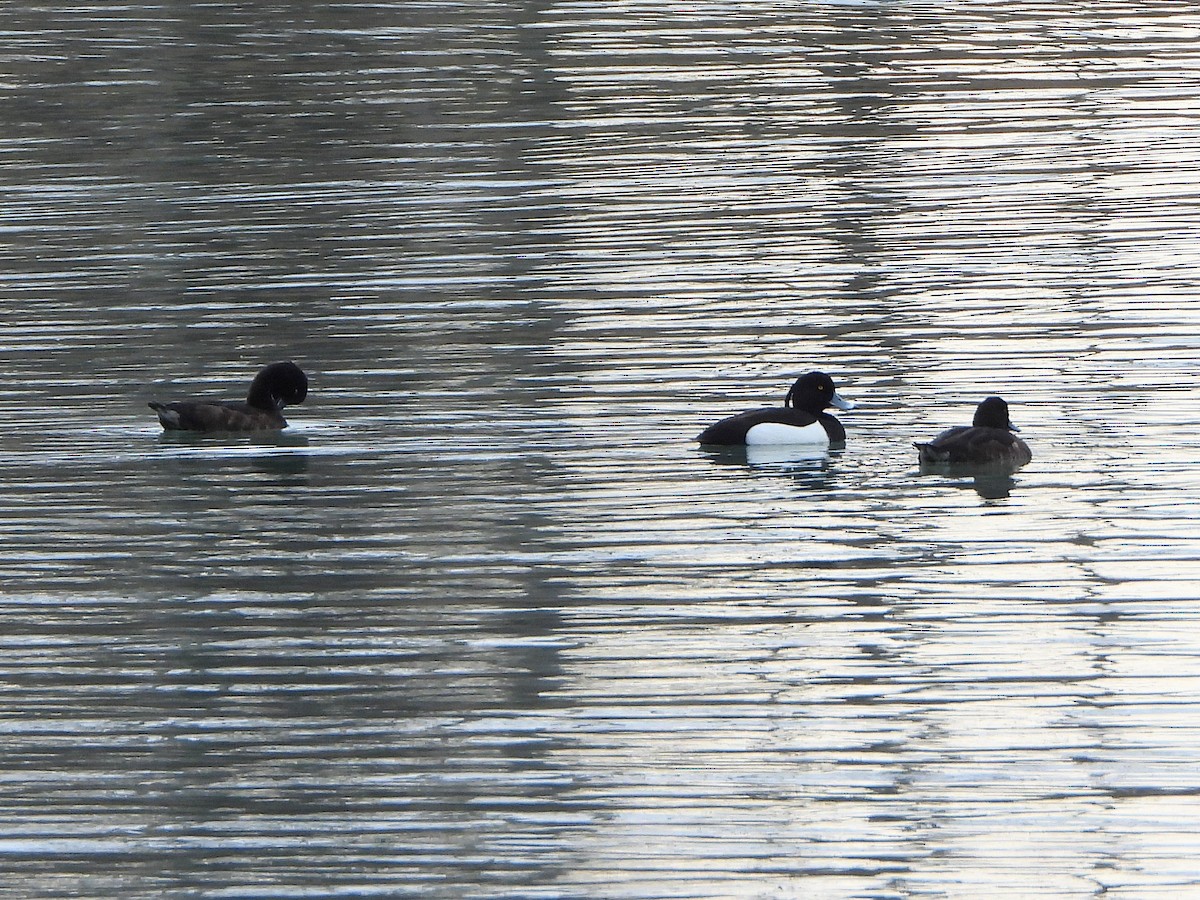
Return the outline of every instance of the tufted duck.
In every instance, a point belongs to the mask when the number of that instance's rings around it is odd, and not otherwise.
[[[287,422],[279,412],[285,405],[302,403],[307,393],[307,378],[300,368],[290,361],[270,364],[258,372],[251,385],[245,401],[221,401],[201,399],[189,399],[164,403],[152,401],[148,405],[155,410],[164,429],[202,432],[276,430],[287,427]]]
[[[1031,461],[1032,455],[1028,445],[1011,432],[1019,430],[1010,422],[1007,403],[1001,397],[991,396],[982,401],[976,409],[972,426],[959,426],[946,430],[927,443],[915,443],[921,463],[930,464],[963,464],[974,465],[995,463],[1022,466]]]
[[[852,409],[854,404],[837,395],[833,380],[822,372],[810,372],[800,377],[785,396],[784,406],[755,409],[721,420],[708,428],[696,438],[701,444],[718,445],[734,445],[797,444],[826,445],[832,442],[845,442],[845,429],[834,416],[823,411],[830,405],[842,410]]]

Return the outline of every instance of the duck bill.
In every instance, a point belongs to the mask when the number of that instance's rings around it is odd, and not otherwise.
[[[836,393],[835,393],[829,401],[831,405],[841,410],[850,410],[854,408],[856,404],[853,402],[845,399]]]
[[[1010,422],[1008,424],[1008,430],[1015,432],[1021,432],[1021,428]]]

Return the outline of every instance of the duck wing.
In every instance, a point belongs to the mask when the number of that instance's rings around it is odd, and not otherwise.
[[[1012,463],[1023,465],[1031,460],[1031,453],[1027,445],[1013,433],[1005,429],[975,426],[960,426],[943,432],[930,442],[913,444],[918,448],[921,461],[929,463],[978,464],[999,463]]]
[[[165,403],[152,402],[148,404],[157,414],[160,422],[166,430],[200,431],[244,431],[280,429],[287,426],[286,420],[277,413],[254,408],[243,401],[218,401],[182,400]]]

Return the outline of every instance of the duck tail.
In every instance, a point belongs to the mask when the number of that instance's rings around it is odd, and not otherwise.
[[[146,405],[155,411],[162,426],[167,429],[179,429],[181,425],[180,415],[178,411],[172,409],[166,404],[156,401],[151,401]]]
[[[920,461],[930,463],[938,463],[947,462],[951,456],[949,452],[936,447],[930,443],[926,443],[914,442],[913,446],[918,450]]]

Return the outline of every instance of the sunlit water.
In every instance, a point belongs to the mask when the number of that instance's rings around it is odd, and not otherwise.
[[[870,897],[1176,897],[1199,892],[1200,650],[1197,429],[1200,12],[1168,3],[406,4],[37,7],[7,13],[0,210],[0,731],[0,892],[3,896]],[[711,453],[690,440],[717,417],[781,399],[795,375],[826,369],[859,408],[840,415],[850,440],[830,453]],[[145,401],[188,393],[241,394],[259,363],[293,357],[311,373],[311,395],[282,436],[162,436]],[[989,393],[1005,395],[1035,460],[1012,477],[920,475],[911,443],[968,419]]]

